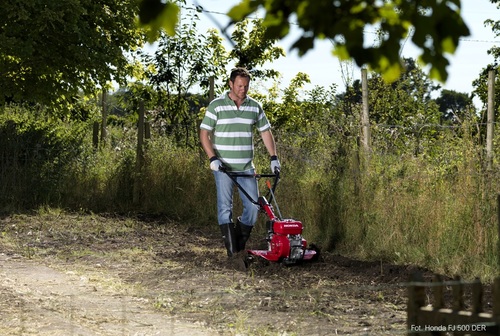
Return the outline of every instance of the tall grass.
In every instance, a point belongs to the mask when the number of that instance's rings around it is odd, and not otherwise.
[[[354,254],[363,258],[386,260],[420,265],[448,275],[479,276],[490,279],[497,274],[498,267],[496,204],[497,177],[493,173],[484,171],[480,155],[481,149],[464,139],[454,146],[449,143],[443,148],[443,155],[437,160],[424,155],[416,157],[409,155],[394,157],[386,155],[373,155],[366,170],[359,180],[343,177],[341,196],[343,211],[338,224],[342,227],[343,239],[337,247],[338,252]]]

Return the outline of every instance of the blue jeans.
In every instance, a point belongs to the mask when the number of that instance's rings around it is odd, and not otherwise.
[[[216,184],[217,196],[218,225],[232,223],[233,197],[234,184],[230,177],[226,173],[218,171],[214,171],[214,175]],[[243,208],[243,212],[240,219],[241,223],[249,226],[253,226],[257,220],[259,209],[259,207],[250,201],[247,196],[242,193],[241,190],[238,190],[242,201]],[[246,192],[251,196],[254,201],[257,201],[258,197],[258,187],[256,179],[252,177],[236,177],[237,181]],[[239,174],[254,175],[254,169],[245,171]]]

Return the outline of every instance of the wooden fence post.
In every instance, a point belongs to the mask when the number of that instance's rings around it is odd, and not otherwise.
[[[96,120],[93,125],[93,138],[92,136],[93,142],[93,146],[96,150],[98,148],[99,142],[99,124]]]
[[[144,152],[143,148],[144,138],[144,117],[145,113],[144,108],[144,103],[142,100],[139,105],[139,115],[137,135],[137,145],[136,158],[135,173],[133,191],[133,202],[136,206],[140,203],[142,191],[142,171],[144,163]]]
[[[452,307],[454,311],[460,311],[464,309],[464,299],[463,294],[464,292],[462,280],[459,276],[455,276],[454,279],[454,284],[450,287],[452,287],[453,301],[453,305]]]
[[[150,122],[146,121],[144,123],[144,138],[149,140],[150,138],[151,140],[151,127]]]
[[[209,81],[209,101],[211,102],[214,98],[214,76],[210,76]]]
[[[365,157],[369,158],[370,154],[371,146],[370,147],[371,139],[369,117],[368,89],[367,76],[367,69],[363,68],[362,71],[362,113],[361,117],[362,133],[362,141]]]
[[[420,273],[416,273],[411,276],[410,281],[411,283],[408,288],[407,320],[407,325],[408,335],[418,335],[420,331],[419,327],[418,313],[421,307],[425,305],[425,288],[419,283],[423,282],[423,278]]]
[[[500,278],[498,277],[494,279],[493,290],[493,316],[499,318],[500,318]]]
[[[102,111],[101,132],[101,144],[104,145],[106,140],[107,134],[107,113],[108,115],[107,106],[107,91],[103,89],[102,94],[101,100],[102,106]]]
[[[444,288],[445,287],[437,285],[433,287],[434,302],[434,306],[437,310],[438,309],[444,308],[444,292],[443,294]],[[443,278],[439,275],[435,275],[434,280],[433,278],[433,283],[438,284],[442,283],[443,282]]]
[[[482,301],[483,293],[483,286],[479,278],[476,278],[472,284],[472,313],[474,314],[478,314],[482,312],[483,312],[483,299]]]
[[[498,194],[497,197],[497,238],[497,256],[499,267],[500,265],[500,194]]]
[[[491,170],[493,158],[493,135],[494,131],[495,109],[495,70],[490,69],[488,73],[488,94],[487,117],[487,123],[486,146],[486,152],[487,168]]]

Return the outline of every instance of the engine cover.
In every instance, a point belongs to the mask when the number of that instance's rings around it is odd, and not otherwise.
[[[290,243],[289,239],[285,236],[281,235],[278,235],[274,234],[270,242],[270,252],[276,260],[279,260],[283,258],[287,258],[289,256],[290,250]]]
[[[273,228],[272,230],[274,234],[283,235],[298,235],[302,234],[303,228],[303,226],[301,222],[296,220],[290,219],[285,219],[281,220],[277,220],[273,222]]]
[[[268,250],[248,250],[249,254],[261,257],[269,261],[277,262],[281,261],[286,265],[294,264],[302,260],[310,260],[316,255],[316,251],[310,250],[307,249],[307,241],[302,236],[303,226],[301,222],[293,219],[284,219],[282,220],[275,220],[267,221],[267,225],[268,235],[267,239],[268,243]]]

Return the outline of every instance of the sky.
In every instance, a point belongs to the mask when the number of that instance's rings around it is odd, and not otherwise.
[[[469,94],[473,91],[472,81],[478,78],[480,71],[493,61],[492,57],[487,54],[487,50],[496,45],[500,45],[500,37],[496,37],[489,27],[484,27],[484,20],[489,19],[497,20],[500,10],[488,0],[462,0],[462,16],[470,31],[471,35],[460,40],[459,46],[454,55],[447,55],[450,65],[447,69],[449,74],[446,83],[441,83],[443,88]],[[332,46],[331,42],[323,40],[317,40],[313,49],[300,58],[296,51],[290,50],[290,46],[300,33],[299,29],[295,28],[288,37],[278,43],[286,51],[286,57],[278,59],[271,64],[265,66],[265,68],[273,68],[279,71],[283,76],[282,85],[287,86],[292,78],[299,72],[308,74],[312,82],[306,90],[318,85],[328,87],[333,83],[337,84],[341,93],[345,87],[343,74],[347,73],[350,78],[358,80],[361,76],[361,70],[354,65],[341,67],[340,61],[331,54]],[[212,19],[216,19],[223,27],[227,21],[225,14],[233,5],[238,4],[239,0],[207,0],[201,1],[189,0],[186,5],[194,7],[196,3],[201,4],[205,11],[210,12],[210,16],[201,12],[198,27],[203,32],[210,28],[217,28]],[[403,46],[402,56],[407,57],[417,58],[418,50],[409,43]]]

